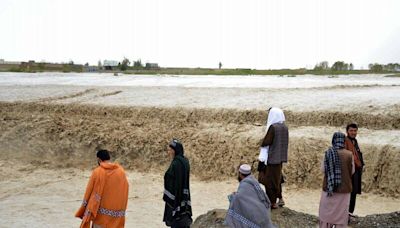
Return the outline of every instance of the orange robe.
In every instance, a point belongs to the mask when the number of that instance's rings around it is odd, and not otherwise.
[[[129,185],[124,170],[120,165],[113,163],[102,162],[99,167],[93,170],[91,177],[87,186],[82,205],[76,213],[75,217],[82,218],[81,228],[90,228],[91,220],[94,224],[99,225],[104,228],[117,228],[124,227],[125,221],[125,213],[127,206]]]

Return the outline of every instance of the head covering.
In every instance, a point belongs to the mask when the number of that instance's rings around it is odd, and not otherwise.
[[[251,166],[247,164],[242,164],[239,169],[239,172],[244,175],[248,175],[251,174]]]
[[[163,200],[165,201],[165,205],[163,221],[165,222],[167,226],[178,227],[189,227],[192,222],[191,215],[192,217],[191,201],[189,184],[190,180],[190,164],[188,159],[183,156],[184,152],[182,143],[177,139],[173,139],[168,145],[175,151],[175,155],[169,167],[164,176],[164,189]]]
[[[274,124],[277,123],[283,123],[285,120],[285,116],[283,112],[280,108],[272,107],[269,111],[267,122],[266,132],[268,132],[269,127]]]
[[[327,181],[327,188],[328,196],[331,196],[336,189],[340,186],[341,182],[341,163],[338,151],[339,150],[344,148],[345,138],[345,134],[340,132],[335,132],[332,139],[332,147],[331,147],[325,152],[324,165],[325,173]]]
[[[332,147],[333,147],[338,150],[341,149],[343,149],[345,146],[345,137],[346,137],[344,133],[340,132],[335,132],[332,139]]]
[[[178,155],[184,156],[182,155],[184,155],[184,151],[182,143],[177,139],[172,139],[170,143],[169,142],[169,147],[171,147],[175,152],[175,156]]]
[[[282,123],[285,121],[285,117],[283,111],[279,108],[273,107],[269,109],[268,117],[267,121],[266,128],[265,132],[268,133],[268,131],[271,125],[278,123]],[[260,152],[259,157],[258,156],[259,161],[263,162],[267,165],[268,157],[269,146],[265,146],[260,148]]]

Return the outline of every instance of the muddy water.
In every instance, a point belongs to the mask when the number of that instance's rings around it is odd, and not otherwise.
[[[197,108],[231,108],[264,110],[269,107],[274,106],[281,107],[286,110],[299,111],[333,111],[350,112],[359,111],[370,114],[393,113],[398,113],[400,109],[399,100],[400,86],[385,86],[330,88],[294,89],[236,88],[194,88],[172,87],[112,87],[40,85],[20,86],[1,86],[0,101],[49,101],[57,103],[71,103],[92,104],[114,106],[178,107]]]
[[[199,199],[203,191],[211,191],[216,184],[227,192],[237,185],[230,180],[235,177],[235,167],[241,162],[251,163],[257,159],[259,141],[263,135],[263,125],[265,121],[265,108],[274,105],[284,107],[290,131],[289,162],[284,168],[288,183],[288,207],[315,215],[322,176],[319,170],[320,161],[334,131],[342,130],[347,122],[356,121],[361,126],[358,138],[365,158],[366,165],[363,180],[363,191],[368,193],[360,198],[356,213],[365,214],[393,211],[400,207],[397,200],[400,193],[400,104],[399,99],[400,79],[386,78],[381,75],[371,76],[341,76],[337,78],[306,76],[293,78],[279,77],[224,77],[214,76],[200,77],[114,76],[89,74],[0,74],[0,159],[19,162],[3,166],[4,172],[12,176],[15,165],[19,167],[15,181],[4,175],[0,176],[0,211],[7,217],[24,207],[28,219],[23,221],[15,217],[7,224],[16,224],[23,227],[30,223],[42,228],[57,221],[46,218],[45,214],[53,213],[55,217],[63,217],[62,227],[70,227],[78,223],[70,217],[80,199],[87,176],[78,175],[80,169],[85,170],[86,175],[92,167],[94,150],[101,148],[107,148],[113,151],[112,156],[132,173],[146,180],[132,179],[132,182],[145,183],[141,193],[132,193],[136,198],[130,199],[147,209],[142,214],[131,210],[146,219],[143,224],[154,224],[151,219],[161,217],[158,196],[157,187],[145,181],[154,179],[157,184],[159,173],[166,168],[168,161],[165,157],[165,144],[173,137],[181,137],[192,166],[192,173],[197,179],[194,184]],[[195,213],[201,214],[212,208],[225,208],[226,201],[223,195],[207,204],[197,204]],[[61,172],[67,172],[54,178],[54,184],[50,179],[33,185],[44,175],[55,175]],[[73,195],[65,194],[74,201],[68,201],[54,192],[66,192],[62,189],[69,189]],[[53,202],[64,203],[68,209],[68,215]],[[151,172],[156,176],[137,174],[136,170]],[[304,200],[309,194],[310,204],[304,204]],[[25,189],[21,192],[15,192],[18,187]],[[142,218],[132,216],[136,222]]]
[[[258,111],[242,111],[225,109],[219,110],[206,109],[158,108],[139,108],[44,104],[32,103],[0,103],[2,119],[1,124],[1,147],[5,152],[0,154],[0,157],[22,159],[28,162],[47,162],[50,168],[67,167],[85,167],[92,158],[90,152],[103,147],[114,151],[113,156],[127,168],[139,167],[147,170],[166,165],[165,154],[165,144],[173,137],[178,137],[184,142],[188,156],[192,163],[193,173],[204,179],[222,179],[235,176],[235,167],[241,162],[253,163],[257,159],[259,142],[263,135],[263,127],[259,124],[264,118]],[[400,149],[397,145],[398,130],[366,130],[361,134],[360,140],[366,163],[364,179],[365,191],[374,192],[395,196],[399,194],[400,179],[399,172]],[[344,127],[305,127],[288,124],[293,134],[290,140],[289,151],[290,161],[284,168],[291,184],[302,184],[310,188],[316,188],[320,186],[322,176],[318,168],[324,151],[328,148],[332,132]],[[308,120],[313,116],[305,116],[301,113],[290,113],[289,119]],[[338,113],[328,113],[326,117],[335,119]],[[373,132],[365,140],[361,138],[362,134],[367,134]],[[393,133],[384,140],[379,140],[389,133]],[[62,164],[57,160],[62,159]]]
[[[384,75],[340,75],[333,77],[325,76],[303,75],[294,77],[282,76],[218,76],[209,75],[197,76],[186,75],[182,76],[170,75],[127,75],[121,74],[117,78],[110,73],[9,73],[0,73],[0,85],[62,85],[85,86],[140,86],[147,87],[158,86],[166,87],[173,86],[177,87],[218,88],[277,88],[281,89],[290,88],[310,88],[321,87],[344,86],[369,86],[380,85],[384,86],[399,85],[400,83],[398,78],[388,77]]]

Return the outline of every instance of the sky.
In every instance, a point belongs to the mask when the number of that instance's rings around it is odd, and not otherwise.
[[[330,65],[339,60],[351,63],[358,69],[366,69],[369,63],[383,63],[400,62],[400,0],[228,0],[34,0],[0,0],[0,59],[12,61],[25,61],[30,60],[52,62],[68,62],[97,64],[99,60],[121,60],[125,57],[132,61],[140,59],[144,62],[158,63],[162,67],[206,67],[217,68],[220,61],[225,68],[277,69],[286,68],[313,68],[316,63],[327,60]]]

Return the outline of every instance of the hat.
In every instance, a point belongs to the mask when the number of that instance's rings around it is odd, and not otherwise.
[[[239,172],[244,175],[248,175],[251,174],[251,166],[247,164],[242,164],[239,169]]]

